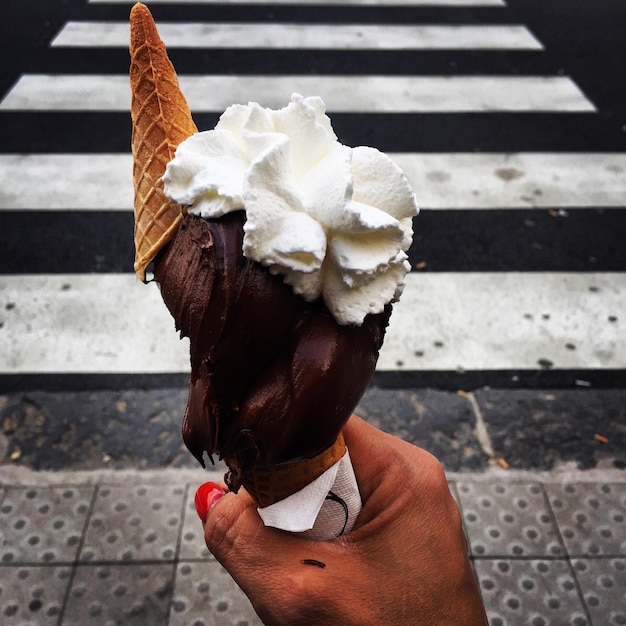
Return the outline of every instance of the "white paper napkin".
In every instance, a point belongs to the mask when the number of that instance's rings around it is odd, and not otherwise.
[[[315,540],[328,540],[347,533],[351,530],[362,507],[361,499],[348,450],[342,458],[306,487],[290,496],[270,506],[257,509],[265,525],[288,531],[302,533],[305,537]]]

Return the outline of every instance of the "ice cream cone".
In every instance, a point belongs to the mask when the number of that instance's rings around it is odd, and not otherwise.
[[[182,336],[190,338],[190,391],[182,433],[189,450],[204,464],[203,454],[218,455],[228,464],[227,483],[234,492],[243,485],[256,502],[265,524],[296,532],[311,532],[311,539],[333,538],[350,530],[362,506],[358,486],[340,430],[371,378],[391,310],[388,304],[382,312],[367,316],[361,325],[339,325],[322,301],[308,302],[263,265],[243,255],[244,210],[213,218],[199,217],[165,196],[162,178],[180,143],[197,132],[175,72],[148,8],[138,2],[131,10],[130,68],[135,229],[135,273],[144,282],[147,265],[154,260],[155,280]],[[336,437],[334,443],[316,456],[310,457]]]
[[[312,458],[269,466],[259,466],[244,474],[242,484],[255,501],[259,507],[267,507],[297,492],[309,484],[342,458],[346,450],[344,439],[341,432],[333,444],[319,455]]]
[[[134,237],[136,250],[134,268],[138,278],[145,281],[145,268],[177,229],[182,221],[184,208],[164,196],[161,178],[178,145],[185,139],[197,131],[187,103],[180,89],[175,70],[167,55],[165,46],[160,38],[151,14],[145,5],[138,3],[133,6],[130,16],[131,41],[130,46],[130,79],[132,95],[131,113],[132,123],[133,180],[135,192],[134,209],[135,222]]]

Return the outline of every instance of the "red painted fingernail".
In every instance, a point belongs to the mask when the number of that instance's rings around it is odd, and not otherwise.
[[[199,487],[196,492],[194,502],[197,513],[203,523],[204,523],[210,510],[213,506],[226,492],[217,484],[213,482],[206,482]]]

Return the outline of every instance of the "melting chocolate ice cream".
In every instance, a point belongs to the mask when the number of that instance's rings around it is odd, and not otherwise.
[[[273,465],[315,456],[332,444],[366,389],[373,374],[391,310],[389,304],[381,314],[367,315],[362,325],[339,325],[321,300],[311,303],[296,295],[283,279],[242,254],[244,211],[237,211],[216,219],[204,219],[187,213],[179,230],[155,259],[155,276],[165,302],[182,336],[190,337],[191,369],[189,396],[183,426],[183,437],[188,448],[204,466],[203,453],[224,459],[231,469],[226,481],[235,492],[241,485],[246,472],[257,466]]]

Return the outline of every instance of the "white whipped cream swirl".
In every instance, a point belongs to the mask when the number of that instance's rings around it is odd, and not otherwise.
[[[310,302],[321,296],[338,323],[360,325],[367,314],[381,312],[387,304],[400,296],[409,267],[406,254],[412,239],[412,218],[418,211],[415,197],[405,176],[394,162],[378,150],[367,147],[350,148],[338,142],[321,99],[294,94],[287,106],[279,110],[263,108],[255,103],[231,106],[222,115],[214,130],[197,133],[180,144],[163,177],[166,195],[203,218],[216,218],[235,210],[245,209],[243,252],[245,256],[268,267],[271,272],[281,274],[294,291]]]

